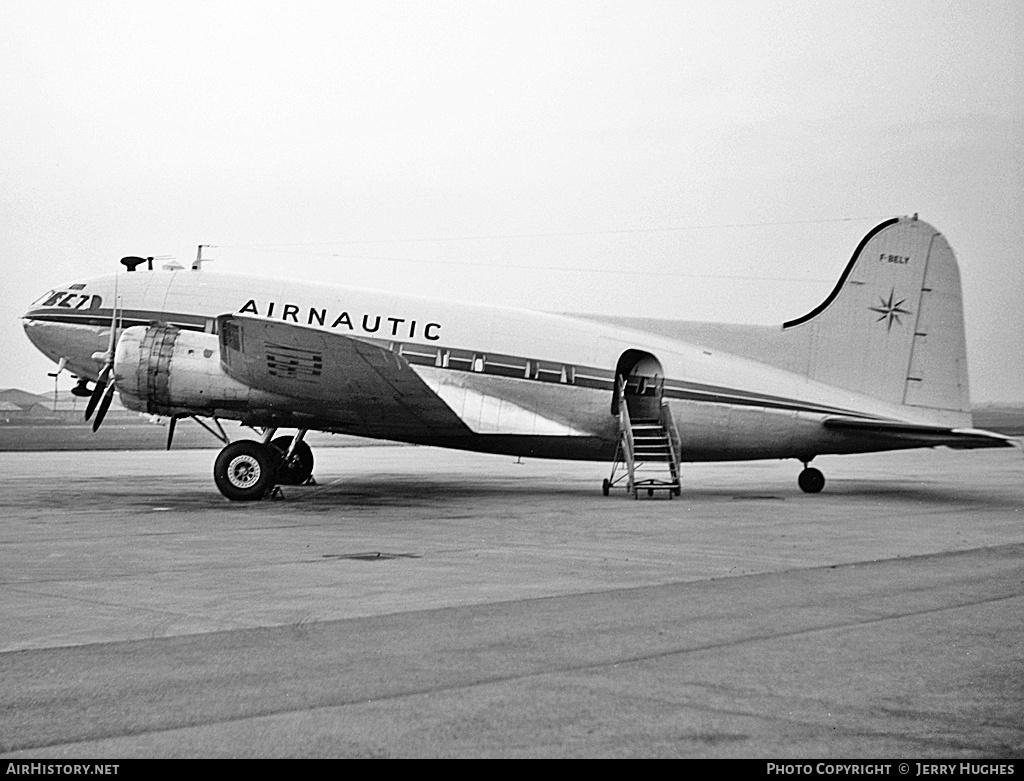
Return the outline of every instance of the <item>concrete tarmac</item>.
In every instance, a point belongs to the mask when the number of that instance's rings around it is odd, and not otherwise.
[[[212,483],[213,451],[0,454],[0,757],[29,757],[478,756],[493,757],[1022,758],[1024,754],[1024,464],[1021,450],[964,452],[942,450],[817,459],[829,482],[821,495],[803,495],[794,483],[800,465],[788,462],[684,466],[684,495],[673,500],[600,495],[607,465],[536,461],[408,447],[316,450],[318,487],[285,488],[285,500],[236,505],[223,500]]]

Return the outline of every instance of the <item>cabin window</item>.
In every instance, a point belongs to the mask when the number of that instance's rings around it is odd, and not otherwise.
[[[580,368],[575,370],[572,383],[579,386],[604,390],[612,390],[614,387],[614,371],[606,370],[595,368]]]
[[[558,363],[543,361],[536,361],[534,378],[540,381],[556,383],[565,383],[567,374],[565,365]]]
[[[415,344],[399,344],[399,354],[403,356],[410,364],[429,366],[437,366],[438,354],[437,348]]]
[[[472,371],[475,357],[474,353],[468,351],[456,350],[449,350],[447,367],[451,369],[466,371]]]
[[[513,356],[503,355],[487,354],[485,363],[486,363],[485,369],[486,373],[509,377],[522,378],[530,377],[529,369],[531,363],[525,359]]]

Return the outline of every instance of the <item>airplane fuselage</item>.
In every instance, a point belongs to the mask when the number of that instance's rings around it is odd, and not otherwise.
[[[878,445],[821,427],[825,416],[907,419],[907,411],[864,395],[837,389],[768,365],[695,344],[582,319],[511,308],[424,298],[320,284],[182,270],[126,273],[85,280],[51,292],[25,313],[25,330],[40,350],[81,377],[95,378],[108,343],[116,285],[119,329],[163,322],[197,334],[210,334],[209,344],[215,348],[216,317],[224,313],[237,313],[342,335],[382,345],[407,360],[424,381],[465,424],[472,435],[431,443],[514,455],[610,460],[619,433],[613,402],[615,379],[625,353],[653,358],[640,368],[653,381],[662,380],[660,392],[672,409],[683,444],[681,456],[684,461],[796,458],[807,461],[819,454],[878,450]],[[274,423],[409,441],[425,441],[419,434],[328,414],[311,421],[307,412],[293,420],[283,413]],[[238,410],[197,405],[190,411],[263,424]]]

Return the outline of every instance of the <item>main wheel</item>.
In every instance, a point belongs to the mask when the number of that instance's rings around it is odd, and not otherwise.
[[[310,448],[303,440],[298,444],[292,458],[287,464],[283,461],[292,441],[292,437],[283,436],[274,439],[269,445],[277,452],[279,460],[277,466],[277,483],[281,485],[301,485],[307,481],[312,474],[314,466],[314,458]]]
[[[825,483],[824,475],[818,469],[808,467],[803,470],[798,477],[798,485],[805,493],[817,493],[821,491]]]
[[[248,440],[241,440],[230,444],[221,450],[216,459],[214,467],[214,477],[216,485],[224,496],[233,501],[254,501],[264,498],[276,483],[276,463],[278,458],[269,447],[261,443]]]
[[[607,478],[603,480],[602,491],[604,496],[608,496],[610,491],[611,483]]]

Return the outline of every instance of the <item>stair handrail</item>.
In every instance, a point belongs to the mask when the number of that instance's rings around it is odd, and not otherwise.
[[[668,434],[669,439],[672,463],[675,478],[679,481],[681,454],[682,449],[681,438],[668,401],[663,401],[661,408],[661,424]]]
[[[634,442],[632,428],[625,397],[625,378],[620,374],[616,379],[616,389],[618,402],[619,416],[620,438],[623,443],[624,455],[624,461],[627,468],[628,479],[627,490],[635,495],[634,466]]]

